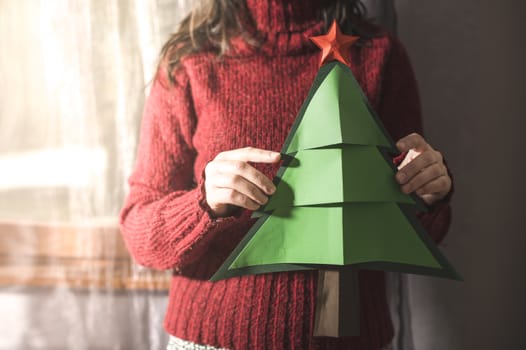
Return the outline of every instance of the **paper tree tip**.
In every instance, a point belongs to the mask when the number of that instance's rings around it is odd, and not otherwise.
[[[322,50],[322,57],[320,63],[320,67],[332,61],[338,61],[350,67],[350,63],[348,57],[349,47],[359,40],[359,36],[346,35],[342,33],[340,28],[336,21],[334,20],[327,34],[325,35],[310,37],[310,40]]]

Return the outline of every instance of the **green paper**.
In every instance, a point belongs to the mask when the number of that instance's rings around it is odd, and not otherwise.
[[[438,249],[435,244],[427,234],[412,210],[412,206],[400,204],[399,208],[416,232],[418,236],[439,264],[439,268],[414,265],[397,262],[375,261],[353,264],[354,268],[373,270],[397,272],[416,274],[457,280],[462,281],[461,277]],[[325,270],[342,268],[340,265],[316,264],[299,264],[285,263],[257,265],[230,269],[230,267],[260,229],[271,216],[271,215],[264,213],[256,222],[238,245],[213,276],[210,281],[215,281],[227,278],[237,277],[246,275],[279,272],[309,270]]]
[[[381,126],[371,116],[371,110],[361,91],[358,84],[352,74],[348,74],[340,65],[333,65],[330,71],[313,95],[303,114],[299,116],[300,122],[292,137],[288,141],[282,152],[288,154],[303,150],[341,144],[370,145],[380,146],[393,149],[392,143],[386,136]]]
[[[288,212],[278,209],[268,218],[237,257],[229,268],[233,269],[250,266],[286,263],[299,264],[311,264],[348,265],[377,261],[402,263],[439,269],[440,265],[426,247],[397,205],[392,203],[347,203],[342,206],[295,207]]]
[[[393,170],[376,146],[349,146],[345,145],[341,148],[306,150],[300,151],[294,155],[295,160],[293,166],[284,166],[282,172],[278,177],[276,193],[272,195],[262,211],[271,211],[277,208],[321,204],[351,202],[394,202],[415,204],[413,198],[401,192],[399,184],[395,180]]]
[[[412,273],[457,279],[461,279],[427,234],[414,213],[414,209],[426,209],[419,196],[403,194],[394,178],[397,170],[386,151],[396,152],[396,147],[377,116],[372,109],[349,68],[337,61],[321,68],[284,144],[281,152],[285,161],[274,180],[277,190],[270,198],[268,203],[252,215],[260,217],[212,278],[214,280],[251,274],[317,269],[325,270],[352,266],[357,268]]]

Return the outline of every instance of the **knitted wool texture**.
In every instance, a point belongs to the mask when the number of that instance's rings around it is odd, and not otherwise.
[[[246,1],[264,41],[260,49],[252,48],[239,38],[233,40],[232,49],[221,61],[208,51],[186,57],[175,74],[176,84],[171,87],[162,71],[156,76],[145,107],[135,168],[129,179],[130,191],[120,215],[121,230],[129,251],[139,264],[156,269],[174,269],[164,326],[166,331],[182,339],[229,349],[343,349],[378,350],[390,342],[393,334],[386,297],[384,272],[360,270],[361,336],[336,339],[312,337],[315,307],[317,271],[304,271],[245,276],[212,283],[207,281],[255,222],[249,210],[241,209],[226,218],[214,218],[206,202],[204,167],[220,152],[248,146],[279,151],[319,69],[320,52],[306,37],[323,33],[323,24],[305,10],[298,16],[296,1]],[[369,100],[395,141],[415,131],[422,134],[422,121],[415,79],[405,51],[397,39],[382,33],[361,46],[352,46],[350,54],[353,72]],[[431,206],[429,212],[417,214],[421,223],[435,241],[440,241],[448,230],[451,214],[449,203],[452,194]],[[272,179],[280,164],[254,164],[256,168]]]

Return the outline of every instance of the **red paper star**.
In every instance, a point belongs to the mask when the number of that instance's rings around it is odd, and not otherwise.
[[[348,55],[349,47],[359,40],[359,36],[353,36],[342,34],[339,26],[334,20],[329,31],[326,35],[310,37],[310,40],[322,50],[322,56],[320,64],[320,67],[325,64],[332,61],[339,61],[350,67],[350,63],[348,60]]]

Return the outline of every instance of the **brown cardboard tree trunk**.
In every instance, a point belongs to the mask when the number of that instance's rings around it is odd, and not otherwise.
[[[314,332],[313,336],[327,336],[331,337],[358,336],[360,331],[359,326],[360,321],[359,302],[358,270],[351,267],[344,267],[340,269],[318,271],[318,282],[315,319]]]

